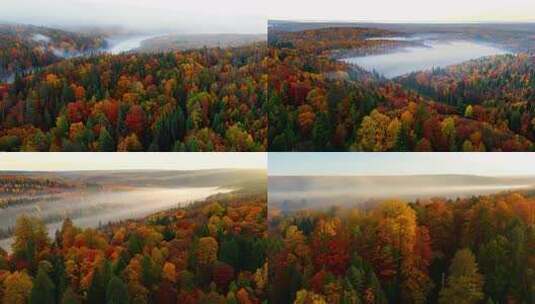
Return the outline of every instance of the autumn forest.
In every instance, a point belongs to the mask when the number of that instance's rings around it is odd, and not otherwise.
[[[509,0],[507,5],[493,0],[406,1],[376,0],[363,4],[342,0],[324,2],[271,0],[267,1],[72,0],[8,0],[0,4],[0,304],[526,304],[535,304],[535,24],[532,14],[535,4],[524,0]]]
[[[103,48],[107,41],[104,37],[87,34],[78,34],[44,28],[2,26],[0,32],[6,39],[0,39],[0,76],[5,75],[6,82],[0,84],[0,151],[257,151],[266,151],[267,118],[265,111],[267,80],[265,73],[265,58],[268,52],[265,44],[250,42],[246,45],[226,48],[204,48],[163,53],[148,53],[125,52],[114,56]]]
[[[1,203],[0,208],[0,303],[237,303],[262,303],[266,297],[268,268],[266,257],[268,245],[266,217],[267,211],[265,170],[228,170],[164,171],[125,171],[5,172],[0,178]]]
[[[535,63],[532,53],[534,46],[520,31],[532,33],[535,29],[530,23],[519,28],[496,25],[472,25],[460,26],[384,24],[314,23],[271,21],[268,36],[271,63],[268,107],[269,125],[269,151],[532,151],[535,137],[534,105]]]
[[[7,151],[390,151],[531,151],[535,140],[533,43],[519,33],[526,32],[535,33],[530,23],[520,28],[494,25],[468,26],[460,29],[443,26],[422,26],[371,24],[317,24],[271,21],[268,28],[268,43],[247,41],[214,48],[211,36],[205,39],[210,46],[202,48],[202,38],[193,48],[167,47],[164,53],[145,45],[118,53],[110,51],[110,34],[65,31],[42,27],[5,25],[1,27],[0,64],[3,82],[0,86],[0,150]],[[416,60],[421,56],[431,56],[432,60],[423,66]],[[429,39],[429,33],[440,32]],[[458,58],[449,58],[456,51]]]
[[[533,303],[535,281],[534,268],[533,194],[509,193],[452,200],[443,198],[435,198],[425,202],[417,201],[386,200],[369,210],[358,208],[334,208],[328,211],[306,210],[291,214],[273,215],[269,222],[271,235],[277,245],[269,255],[270,277],[269,295],[272,303]]]
[[[532,159],[530,153],[502,159],[499,153],[487,158],[485,153],[468,154],[452,153],[288,153],[274,153],[269,162],[269,190],[268,229],[271,244],[268,248],[269,280],[267,291],[269,303],[319,304],[394,303],[533,303],[535,299],[535,187],[531,163],[525,171],[518,168]],[[503,166],[508,166],[505,174],[497,174]],[[445,168],[440,163],[449,163]],[[408,168],[410,173],[401,173]]]

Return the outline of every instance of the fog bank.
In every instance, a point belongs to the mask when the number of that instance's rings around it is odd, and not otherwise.
[[[43,201],[2,209],[0,213],[0,230],[5,232],[13,228],[17,218],[22,214],[39,217],[46,223],[50,236],[53,237],[55,231],[61,228],[62,223],[65,218],[71,218],[76,226],[84,228],[95,227],[109,223],[123,220],[141,218],[160,211],[184,206],[193,202],[203,200],[212,195],[219,193],[229,193],[232,189],[213,187],[190,187],[186,188],[138,188],[127,191],[114,191],[70,193],[54,200],[48,200],[43,197]],[[13,238],[0,239],[0,247],[9,250]]]
[[[535,189],[535,177],[514,177],[506,178],[459,175],[422,175],[420,176],[346,176],[342,177],[326,176],[269,176],[269,191],[268,198],[270,207],[280,208],[284,211],[288,211],[309,208],[326,208],[334,205],[357,206],[363,206],[375,202],[388,199],[400,199],[408,201],[438,197],[453,199],[464,197],[491,194],[506,191],[525,191]]]

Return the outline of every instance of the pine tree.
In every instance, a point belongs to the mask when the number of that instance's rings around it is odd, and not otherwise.
[[[312,132],[313,136],[313,141],[316,149],[329,149],[328,147],[329,141],[331,137],[330,134],[329,119],[325,113],[318,113]]]
[[[220,247],[221,247],[219,251],[219,260],[226,263],[232,265],[235,269],[239,270],[240,257],[238,244],[237,243],[234,237],[232,237],[222,242]]]
[[[109,281],[107,288],[106,295],[106,304],[128,304],[130,300],[128,289],[125,283],[117,276],[113,276]]]
[[[79,295],[76,294],[70,286],[65,292],[61,301],[61,304],[81,304],[82,302]]]
[[[111,266],[110,262],[106,260],[100,267],[95,268],[91,284],[88,291],[87,302],[89,304],[96,304],[105,303],[106,297],[106,292],[109,281],[112,273]]]
[[[40,266],[31,291],[29,300],[29,304],[55,304],[55,287],[47,272],[46,266]],[[50,263],[47,265],[51,267]]]
[[[101,127],[98,141],[99,145],[99,148],[101,152],[112,152],[116,151],[116,148],[115,143],[113,139],[105,127]]]
[[[157,264],[153,262],[152,258],[149,256],[145,255],[142,260],[142,271],[141,276],[143,284],[147,287],[150,287],[157,283],[159,279],[161,274],[161,270]]]
[[[399,134],[396,141],[395,146],[396,147],[395,151],[404,152],[410,151],[409,142],[409,133],[410,131],[408,127],[407,127],[405,123],[402,123],[401,126]]]
[[[387,298],[376,275],[372,270],[369,274],[369,287],[373,292],[375,300],[375,303],[380,304],[384,304],[388,303]]]
[[[473,253],[468,249],[464,249],[457,251],[451,263],[449,271],[450,273],[447,281],[447,285],[440,293],[439,303],[454,303],[467,304],[478,303],[485,297],[482,291],[483,283],[482,277],[478,272],[478,268]]]
[[[132,256],[133,255],[138,254],[142,252],[143,248],[143,243],[140,237],[136,234],[131,234],[131,235],[128,240],[128,250]]]

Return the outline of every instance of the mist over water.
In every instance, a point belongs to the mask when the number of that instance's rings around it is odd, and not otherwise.
[[[87,56],[96,53],[109,53],[113,55],[134,51],[139,48],[144,41],[153,38],[163,36],[160,34],[152,34],[150,35],[115,36],[107,39],[108,47],[102,49],[85,52],[71,51],[55,48],[52,51],[56,57],[66,59]],[[0,78],[0,83],[12,84],[15,80],[15,74],[13,73]],[[34,35],[33,40],[40,42],[46,43],[51,39],[43,35]],[[28,69],[21,73],[26,74],[32,73],[35,69]]]
[[[107,37],[108,47],[101,49],[88,52],[69,51],[55,48],[52,50],[55,56],[65,59],[87,56],[96,53],[109,53],[114,55],[134,51],[142,46],[143,41],[157,37],[162,36],[162,34],[151,34],[149,35],[140,35],[118,36]],[[16,75],[13,73],[0,78],[0,83],[13,84]],[[34,42],[35,41],[41,42],[45,44],[49,42],[50,38],[43,35],[38,34],[33,37]],[[23,72],[23,74],[32,73],[35,69],[28,69]]]
[[[521,191],[535,189],[535,178],[492,178],[472,176],[361,176],[338,177],[318,176],[270,176],[269,181],[269,206],[277,206],[286,211],[310,208],[326,208],[334,205],[353,206],[362,206],[371,202],[376,202],[389,199],[399,199],[407,201],[437,197],[452,199],[463,197],[492,194],[504,191]]]
[[[424,42],[425,46],[419,47],[405,47],[387,54],[373,55],[343,59],[346,63],[355,64],[370,72],[374,71],[387,78],[393,78],[413,72],[435,68],[442,68],[477,58],[489,56],[510,53],[506,50],[485,44],[471,41],[460,40],[448,41],[438,41],[430,40]],[[401,40],[390,37],[388,40]],[[371,38],[376,40],[379,38]],[[407,38],[402,40],[409,40]]]
[[[151,35],[137,35],[125,37],[113,37],[109,39],[108,38],[109,48],[104,51],[113,54],[120,54],[120,53],[132,51],[141,47],[143,41],[160,36],[162,35],[157,34],[153,34]]]
[[[25,214],[39,217],[46,223],[49,234],[52,238],[57,230],[61,229],[62,222],[67,217],[71,218],[76,226],[84,228],[91,227],[96,227],[112,222],[130,219],[141,218],[159,211],[180,207],[196,201],[201,201],[214,194],[231,192],[231,189],[215,187],[191,187],[187,188],[139,188],[127,191],[80,193],[70,193],[56,200],[45,200],[34,203],[0,209],[0,229],[5,231],[14,226],[18,216]],[[0,240],[0,246],[6,250],[11,250],[12,238],[5,238]]]

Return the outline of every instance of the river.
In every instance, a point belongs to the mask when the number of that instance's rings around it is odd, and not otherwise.
[[[102,53],[108,53],[116,55],[119,54],[132,51],[138,49],[145,40],[161,36],[164,34],[152,34],[150,35],[140,35],[118,36],[111,37],[107,39],[108,47],[99,51]],[[10,84],[13,83],[15,74],[11,74],[0,78],[0,83],[6,83]],[[79,53],[71,54],[67,55],[58,53],[57,55],[61,57],[68,58],[74,58],[78,57],[87,56],[87,53]],[[30,73],[34,70],[30,68],[22,73]]]
[[[163,35],[161,34],[154,34],[150,35],[145,35],[125,36],[121,36],[109,38],[108,41],[109,46],[106,52],[113,54],[118,54],[126,52],[132,51],[140,47],[143,41],[153,38],[158,37]]]
[[[0,229],[6,230],[13,227],[18,216],[24,214],[41,217],[46,223],[49,235],[53,237],[56,231],[60,229],[64,218],[68,216],[72,219],[75,225],[82,228],[95,227],[112,222],[129,219],[141,218],[154,213],[186,205],[196,201],[201,201],[214,194],[231,192],[231,189],[213,187],[171,188],[140,188],[128,191],[103,192],[68,195],[61,199],[52,201],[45,200],[35,203],[0,209]],[[0,239],[0,246],[7,251],[11,250],[12,238]]]

